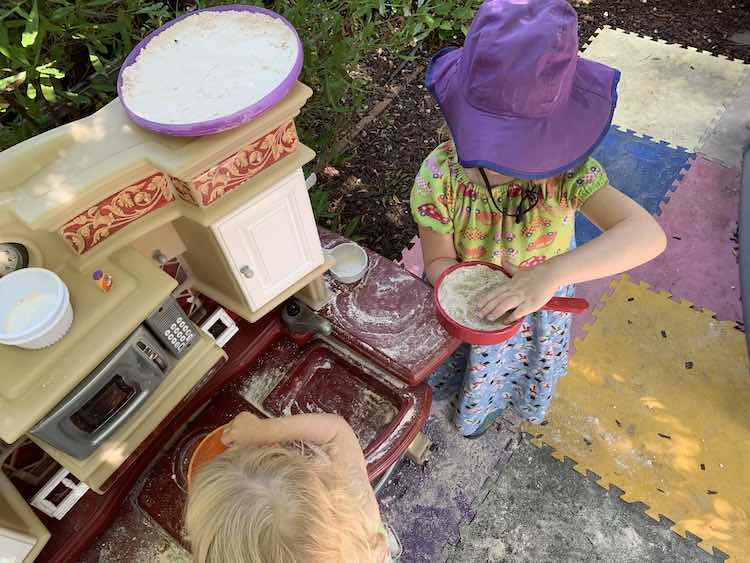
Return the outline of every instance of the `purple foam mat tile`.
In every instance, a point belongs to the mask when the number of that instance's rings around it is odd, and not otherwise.
[[[479,438],[471,440],[461,437],[449,419],[451,408],[448,401],[433,402],[433,410],[423,431],[433,442],[429,458],[422,467],[404,461],[378,495],[383,519],[399,534],[404,550],[401,560],[410,563],[431,563],[439,560],[444,546],[448,544],[454,545],[460,540],[459,526],[475,516],[474,500],[488,479],[496,479],[499,471],[498,462],[503,457],[506,445],[515,434],[499,426],[494,426]]]
[[[667,250],[654,260],[629,272],[634,284],[643,281],[649,284],[653,291],[669,291],[675,300],[689,300],[698,308],[711,310],[719,320],[742,321],[739,281],[739,269],[731,239],[737,226],[739,198],[739,171],[709,160],[703,155],[698,155],[691,167],[677,184],[674,192],[670,193],[668,201],[661,205],[662,213],[657,219],[666,232],[668,240]]]
[[[609,277],[598,280],[583,283],[576,285],[576,297],[582,298],[587,300],[589,304],[587,311],[579,315],[574,315],[571,324],[570,355],[575,354],[575,342],[577,338],[584,338],[586,335],[585,327],[595,322],[594,311],[602,306],[602,297],[611,292],[610,284],[615,277]]]

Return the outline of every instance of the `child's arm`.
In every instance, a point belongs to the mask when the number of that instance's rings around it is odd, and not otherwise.
[[[452,235],[448,234],[441,234],[420,225],[419,228],[419,236],[422,249],[425,272],[430,282],[434,285],[441,274],[448,268],[458,262],[456,254]]]
[[[260,447],[282,442],[298,441],[333,446],[330,453],[334,461],[361,469],[366,477],[366,464],[358,439],[349,425],[341,416],[323,413],[305,414],[275,418],[261,419],[248,412],[243,412],[236,416],[223,433],[221,442],[231,447]]]
[[[617,274],[631,269],[651,260],[659,255],[666,249],[667,241],[664,231],[654,218],[643,208],[626,195],[611,186],[607,186],[593,194],[586,202],[581,210],[588,219],[603,231],[601,235],[571,252],[551,260],[547,268],[548,274],[558,280],[560,286],[593,280]]]
[[[604,232],[600,236],[572,251],[555,257],[533,268],[519,270],[510,281],[480,300],[480,314],[491,320],[497,319],[512,308],[516,310],[509,318],[509,322],[523,317],[539,309],[552,297],[560,286],[593,280],[617,274],[643,264],[661,254],[666,247],[666,237],[662,229],[652,216],[634,201],[611,186],[606,186],[593,194],[582,207],[581,212]]]

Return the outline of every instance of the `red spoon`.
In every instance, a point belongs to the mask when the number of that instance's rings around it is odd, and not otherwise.
[[[461,262],[445,270],[438,279],[433,292],[433,300],[439,321],[450,335],[464,342],[477,345],[497,344],[507,340],[519,332],[524,319],[518,320],[498,330],[492,331],[473,329],[460,324],[451,318],[443,308],[438,299],[438,290],[445,277],[459,268],[483,265],[503,273],[509,277],[513,276],[501,267],[493,263],[476,261],[474,262]],[[554,297],[543,306],[542,310],[579,314],[586,311],[589,305],[586,299],[565,297]],[[513,312],[512,310],[505,313],[504,317],[509,316]]]
[[[588,308],[589,304],[585,299],[570,297],[554,297],[541,308],[541,310],[578,314],[585,312]]]

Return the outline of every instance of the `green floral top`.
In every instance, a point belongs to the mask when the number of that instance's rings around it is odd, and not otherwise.
[[[490,198],[486,186],[473,184],[463,167],[458,163],[452,142],[448,141],[437,147],[422,164],[411,194],[411,210],[417,223],[442,234],[452,234],[457,255],[462,261],[482,260],[519,267],[531,267],[568,250],[573,239],[575,211],[595,192],[608,184],[606,173],[598,162],[590,158],[575,170],[547,180],[513,180],[492,188],[492,195],[503,213],[499,212]],[[534,207],[517,222],[515,216],[525,190],[535,190],[540,194]]]

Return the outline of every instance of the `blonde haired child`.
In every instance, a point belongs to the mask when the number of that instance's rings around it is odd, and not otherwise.
[[[609,130],[617,99],[618,70],[578,56],[577,14],[566,0],[486,0],[477,12],[462,48],[439,50],[428,67],[425,84],[439,105],[452,137],[432,151],[419,170],[411,195],[412,213],[419,227],[426,276],[433,284],[445,270],[460,261],[492,261],[515,273],[512,279],[476,300],[479,315],[494,321],[509,312],[508,320],[525,319],[519,335],[494,346],[463,346],[453,358],[433,374],[429,381],[436,395],[455,396],[456,426],[465,437],[482,435],[506,408],[532,424],[543,422],[558,380],[567,372],[570,314],[538,311],[552,296],[572,296],[573,284],[617,274],[652,259],[663,251],[667,240],[660,226],[643,208],[610,185],[603,167],[590,156]],[[575,214],[579,211],[604,231],[602,235],[575,249]]]
[[[228,425],[221,440],[231,448],[210,462],[196,474],[189,495],[185,523],[195,562],[200,563],[382,563],[390,560],[389,542],[398,543],[382,525],[378,506],[367,476],[366,465],[358,440],[347,423],[338,416],[326,414],[308,414],[272,419],[260,419],[249,413],[241,413]],[[300,442],[309,446],[296,447],[291,444]]]

